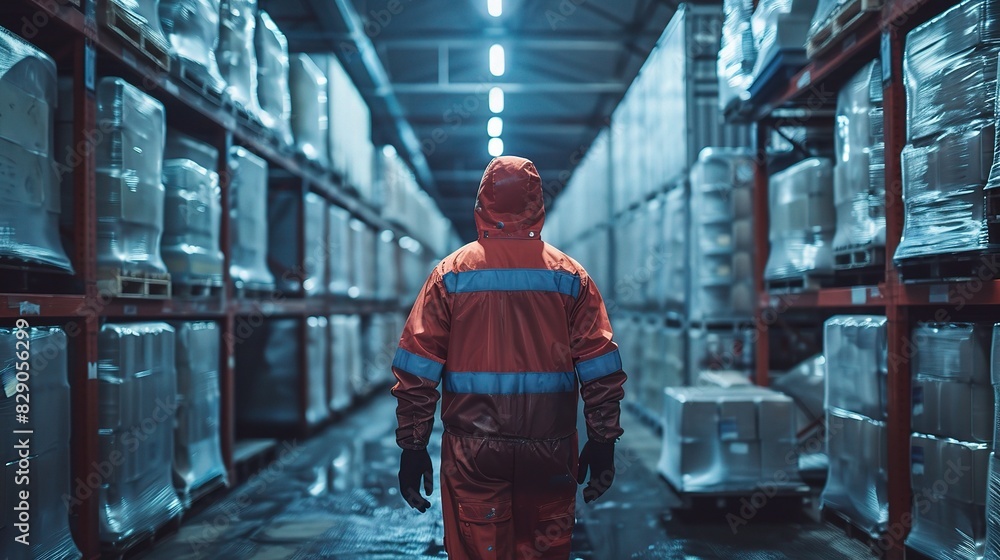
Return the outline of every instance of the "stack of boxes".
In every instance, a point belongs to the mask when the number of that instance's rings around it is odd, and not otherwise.
[[[886,426],[887,324],[884,316],[845,316],[832,317],[824,325],[824,349],[826,361],[826,424],[829,467],[827,482],[821,498],[823,508],[832,510],[876,538],[886,529],[888,519]]]

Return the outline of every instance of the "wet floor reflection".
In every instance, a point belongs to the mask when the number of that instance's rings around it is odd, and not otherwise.
[[[377,399],[324,433],[301,444],[289,446],[275,464],[186,522],[179,534],[160,543],[146,558],[157,560],[258,560],[421,559],[445,557],[437,480],[430,512],[420,515],[406,507],[398,496],[397,475],[399,451],[394,442],[394,400],[387,396]],[[582,560],[653,559],[700,559],[785,560],[836,558],[862,559],[871,557],[862,546],[796,510],[769,512],[733,535],[722,511],[700,512],[697,518],[686,518],[670,514],[680,502],[653,470],[660,449],[657,436],[626,414],[622,421],[627,431],[620,448],[616,483],[602,499],[588,506],[578,499],[578,528],[574,535],[574,557]],[[439,445],[432,444],[431,452],[438,473]]]

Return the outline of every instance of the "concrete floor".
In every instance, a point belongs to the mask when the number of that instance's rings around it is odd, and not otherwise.
[[[397,492],[398,449],[393,439],[395,401],[387,395],[378,398],[319,435],[305,442],[287,445],[275,464],[186,522],[178,534],[159,543],[145,558],[156,560],[263,560],[444,558],[438,491],[431,499],[433,508],[423,516],[405,507]],[[814,514],[789,504],[771,503],[734,534],[725,518],[728,510],[711,507],[676,516],[679,501],[654,470],[659,453],[659,437],[628,412],[622,414],[625,429],[615,485],[603,498],[587,506],[578,498],[578,523],[574,538],[574,557],[584,560],[653,559],[703,560],[714,559],[768,560],[837,559],[861,560],[874,557],[860,543],[847,539],[841,531],[816,521]],[[431,451],[436,463],[440,447],[433,445]]]

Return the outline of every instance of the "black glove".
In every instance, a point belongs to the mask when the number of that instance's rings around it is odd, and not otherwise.
[[[426,493],[429,497],[433,490],[433,468],[430,456],[426,449],[416,450],[404,449],[401,456],[398,476],[402,498],[412,507],[421,513],[425,512],[431,504],[421,496],[420,491],[421,477],[423,477],[423,485]]]
[[[587,486],[583,491],[585,503],[592,502],[602,495],[611,486],[615,475],[614,456],[615,442],[606,443],[591,441],[587,441],[580,456],[577,478],[578,484],[583,484],[589,467],[590,471],[590,476]]]

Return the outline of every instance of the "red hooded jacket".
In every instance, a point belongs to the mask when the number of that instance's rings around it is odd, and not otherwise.
[[[479,238],[444,259],[433,270],[416,301],[404,329],[391,369],[398,381],[392,392],[397,399],[397,442],[402,448],[421,449],[427,445],[439,396],[438,385],[443,383],[442,419],[447,430],[455,435],[520,440],[555,440],[576,434],[578,391],[582,396],[589,439],[602,442],[615,441],[622,433],[619,420],[625,376],[603,300],[596,286],[579,263],[540,239],[545,214],[541,181],[533,163],[523,158],[505,156],[493,160],[486,169],[478,192],[475,215]]]

